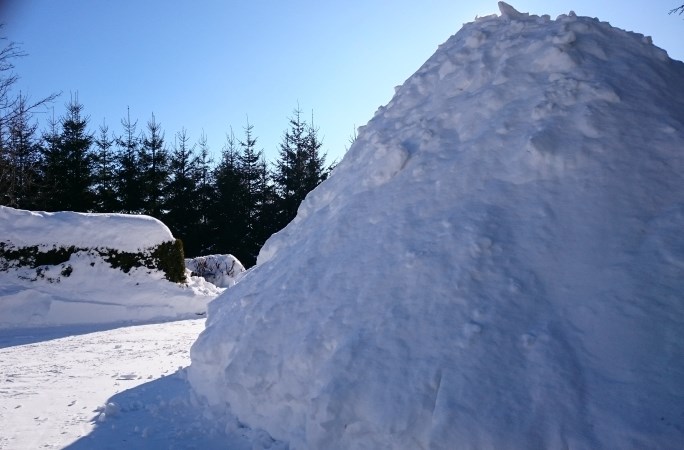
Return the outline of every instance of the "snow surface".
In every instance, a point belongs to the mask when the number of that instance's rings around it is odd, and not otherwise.
[[[672,60],[648,38],[575,13],[552,19],[520,13],[500,2],[501,16],[488,16],[466,25],[429,59],[359,133],[358,139],[329,178],[306,198],[293,222],[266,242],[256,265],[241,281],[209,305],[207,327],[192,348],[188,380],[216,417],[223,413],[288,442],[291,448],[519,448],[523,449],[680,448],[684,439],[684,116],[684,63]]]
[[[12,267],[0,272],[0,329],[78,324],[95,324],[189,318],[206,313],[206,304],[224,290],[198,277],[188,277],[188,283],[182,284],[169,282],[162,271],[141,267],[132,269],[127,273],[111,267],[99,254],[85,250],[74,253],[67,262],[54,266],[43,266],[37,269],[26,267]],[[57,247],[104,248],[136,252],[174,239],[166,226],[152,217],[115,214],[47,213],[18,210],[6,207],[0,207],[0,239],[9,247],[37,246],[47,250]]]
[[[72,267],[72,274],[67,277],[60,274],[60,266],[44,266],[44,277],[36,277],[36,270],[25,268],[12,269],[0,272],[0,329],[78,324],[99,324],[121,322],[142,322],[154,320],[192,318],[205,313],[207,303],[224,291],[198,277],[192,277],[187,284],[176,284],[165,279],[163,273],[145,268],[134,268],[128,273],[112,268],[98,256],[80,252],[73,255],[67,263]]]
[[[35,246],[51,248],[55,242],[67,247],[72,246],[79,248],[95,248],[102,247],[136,253],[174,239],[168,227],[154,217],[139,215],[65,212],[45,212],[29,211],[0,206],[0,242],[8,242],[14,247]]]
[[[200,448],[209,449],[228,448],[235,450],[262,448],[284,448],[263,432],[237,427],[230,433],[226,433],[225,426],[218,427],[197,405],[185,378],[185,367],[189,362],[189,347],[203,327],[204,319],[121,327],[72,326],[47,329],[0,330],[0,448],[9,450],[49,448],[78,450],[105,449],[179,449]]]

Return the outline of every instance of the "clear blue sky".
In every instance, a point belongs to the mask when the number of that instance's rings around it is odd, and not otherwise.
[[[290,113],[298,104],[308,118],[312,110],[330,159],[340,158],[354,127],[366,124],[376,109],[390,100],[395,86],[403,83],[447,38],[477,16],[497,12],[497,1],[418,0],[346,0],[342,2],[315,0],[265,1],[208,0],[204,1],[146,0],[0,0],[0,12],[6,38],[20,43],[29,56],[17,61],[18,87],[35,99],[53,92],[63,92],[53,107],[61,115],[71,92],[77,92],[94,129],[105,119],[112,130],[118,133],[127,105],[142,129],[153,111],[166,133],[167,142],[172,141],[174,133],[184,126],[194,141],[204,129],[212,150],[218,154],[231,125],[239,138],[248,116],[268,160],[273,160]],[[674,59],[684,60],[684,16],[668,16],[667,12],[684,0],[566,1],[519,0],[509,2],[522,12],[555,16],[574,10],[577,14],[599,18],[618,27],[648,35]]]

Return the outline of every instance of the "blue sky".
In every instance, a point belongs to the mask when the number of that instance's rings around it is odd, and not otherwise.
[[[112,131],[120,132],[120,121],[129,105],[132,118],[137,118],[141,129],[154,111],[170,142],[175,132],[185,127],[193,141],[204,131],[213,150],[217,155],[231,126],[239,138],[248,118],[269,161],[277,156],[277,147],[292,110],[299,104],[307,119],[313,110],[315,124],[319,127],[330,160],[341,157],[355,126],[365,125],[378,107],[389,102],[396,86],[402,84],[444,41],[476,16],[497,12],[496,1],[410,0],[272,1],[205,0],[201,1],[141,0],[0,0],[0,12],[6,38],[20,43],[29,56],[16,62],[16,71],[21,78],[17,87],[34,99],[61,90],[62,96],[53,104],[56,115],[62,114],[70,93],[77,92],[94,129],[105,120]],[[520,11],[555,16],[571,11],[610,22],[615,26],[649,35],[675,59],[684,60],[684,16],[668,16],[667,12],[683,0],[621,1],[557,1],[521,0],[509,2]]]

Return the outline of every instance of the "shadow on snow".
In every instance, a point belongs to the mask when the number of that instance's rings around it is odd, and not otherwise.
[[[44,327],[24,328],[12,328],[0,329],[0,349],[16,346],[48,341],[61,338],[117,329],[125,327],[163,323],[192,319],[198,319],[203,317],[203,315],[195,315],[187,317],[181,317],[175,320],[163,319],[157,320],[129,322],[122,322],[99,324],[69,325]]]
[[[112,449],[208,449],[253,449],[253,443],[250,437],[251,430],[245,428],[243,434],[240,429],[229,435],[224,432],[225,427],[209,420],[194,399],[185,376],[185,368],[173,374],[122,392],[110,398],[103,409],[93,412],[93,422],[96,426],[91,433],[79,439],[64,449],[71,450]]]

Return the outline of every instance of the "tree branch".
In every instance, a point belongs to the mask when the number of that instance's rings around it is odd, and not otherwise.
[[[668,14],[677,14],[682,15],[680,14],[684,13],[684,4],[682,5],[677,7],[671,10],[670,10]]]

